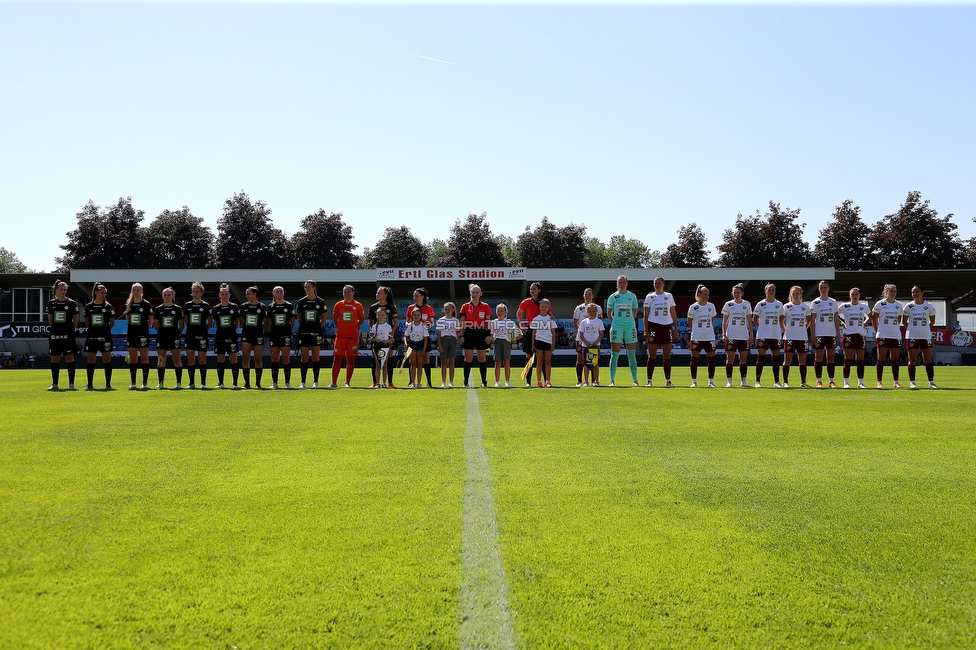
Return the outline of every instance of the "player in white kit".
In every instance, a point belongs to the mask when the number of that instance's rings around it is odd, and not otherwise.
[[[756,388],[761,388],[761,380],[767,349],[771,352],[775,388],[781,388],[780,377],[780,351],[785,311],[782,302],[775,298],[776,286],[769,282],[765,287],[765,298],[757,303],[753,313],[753,320],[756,327],[756,344],[757,352],[756,375]]]
[[[857,388],[866,388],[863,382],[864,374],[864,359],[866,347],[866,323],[870,322],[870,309],[866,303],[860,302],[860,288],[854,287],[849,290],[850,301],[840,305],[839,312],[843,320],[842,347],[844,355],[843,376],[845,389],[850,388],[850,368],[852,359],[856,361]]]
[[[707,356],[708,372],[708,388],[715,388],[714,380],[715,366],[715,343],[714,320],[717,314],[714,304],[708,302],[709,290],[703,285],[698,285],[696,292],[696,302],[691,305],[688,312],[688,322],[691,329],[691,353],[690,370],[692,379],[691,388],[697,388],[697,372],[701,352],[705,351]]]
[[[830,388],[837,388],[834,380],[835,360],[835,353],[837,342],[840,337],[840,319],[838,315],[838,302],[829,296],[830,285],[825,281],[821,281],[818,286],[820,296],[811,302],[812,328],[811,332],[815,358],[814,368],[817,381],[817,388],[823,388],[822,369],[824,359],[826,355],[827,372]]]
[[[894,388],[901,388],[899,377],[901,342],[901,326],[904,307],[902,303],[896,300],[897,290],[895,284],[886,284],[884,288],[884,299],[877,301],[872,310],[872,321],[876,330],[877,366],[877,388],[883,388],[883,371],[886,358],[890,358],[891,363]]]
[[[808,353],[807,349],[808,331],[811,318],[809,305],[802,301],[802,290],[801,286],[793,285],[790,290],[790,301],[784,305],[784,339],[783,384],[784,388],[789,388],[789,374],[794,354],[798,359],[802,388],[809,388],[806,382]]]
[[[933,352],[932,335],[931,328],[935,325],[936,313],[934,306],[929,302],[923,299],[923,292],[919,286],[913,286],[912,291],[913,301],[908,303],[904,306],[904,323],[907,327],[906,334],[908,353],[908,370],[911,389],[917,388],[916,381],[916,365],[918,353],[921,352],[923,359],[930,388],[938,388],[934,382],[934,367],[932,359]]]
[[[662,349],[663,365],[666,387],[672,387],[671,377],[672,359],[672,344],[677,332],[677,319],[675,302],[672,295],[664,291],[665,283],[663,277],[659,276],[653,280],[654,291],[648,294],[645,299],[643,305],[645,332],[645,340],[648,353],[646,365],[647,377],[646,385],[651,388],[656,362],[658,346]]]
[[[732,288],[733,300],[726,302],[722,309],[723,319],[723,336],[726,346],[726,369],[727,381],[726,388],[732,388],[733,364],[738,353],[741,383],[741,387],[749,387],[746,377],[747,373],[747,361],[749,348],[752,341],[752,309],[750,303],[742,299],[744,292],[744,286],[740,282]]]

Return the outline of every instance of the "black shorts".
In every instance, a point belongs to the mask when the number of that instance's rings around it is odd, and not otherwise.
[[[246,335],[242,337],[242,342],[248,344],[252,346],[264,346],[266,339],[266,337],[262,335]]]
[[[148,334],[127,333],[127,348],[145,348],[149,347],[149,338]]]
[[[553,345],[548,342],[542,341],[535,341],[534,346],[537,351],[550,351]]]
[[[111,337],[93,336],[89,336],[86,340],[84,348],[85,352],[98,354],[99,353],[112,352],[112,341]]]
[[[74,355],[76,352],[76,343],[75,336],[71,334],[69,335],[57,335],[49,337],[49,353],[51,356]]]
[[[484,328],[466,328],[463,332],[464,339],[462,345],[463,349],[468,350],[486,350],[488,347],[486,340],[490,333],[488,329]]]
[[[238,341],[236,337],[232,338],[215,338],[215,352],[218,354],[234,354],[238,352],[239,348]]]
[[[185,338],[185,349],[206,353],[209,346],[208,335],[187,335]]]
[[[166,335],[157,335],[156,340],[156,350],[180,350],[180,339],[179,335],[174,335],[170,336]]]
[[[311,333],[299,333],[299,347],[304,348],[319,347],[323,346],[325,342],[324,338],[321,334]]]
[[[292,337],[289,335],[275,336],[277,335],[271,335],[268,339],[270,347],[275,348],[290,348],[292,344]]]

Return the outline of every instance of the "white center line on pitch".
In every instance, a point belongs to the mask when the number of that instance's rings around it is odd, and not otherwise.
[[[462,571],[460,601],[461,613],[460,644],[462,648],[515,648],[515,639],[508,599],[508,589],[498,539],[488,460],[482,444],[482,420],[476,390],[468,390],[467,421],[464,443],[467,469],[463,500]]]

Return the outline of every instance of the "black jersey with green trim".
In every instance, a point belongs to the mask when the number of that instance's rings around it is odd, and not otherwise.
[[[49,300],[45,308],[45,314],[52,316],[51,320],[50,333],[53,336],[62,336],[74,333],[74,315],[79,314],[77,302],[69,298],[61,302],[54,298]]]
[[[295,312],[299,321],[299,332],[304,333],[319,334],[321,331],[321,318],[323,314],[327,313],[327,307],[325,301],[317,295],[314,299],[310,299],[306,296],[298,301],[295,308]]]
[[[242,320],[242,335],[246,337],[249,336],[255,336],[259,337],[264,335],[264,328],[265,320],[268,316],[268,311],[266,306],[260,302],[252,305],[249,301],[241,304],[240,309],[240,313]]]
[[[235,303],[232,302],[226,305],[220,304],[213,307],[212,314],[217,329],[216,338],[234,338],[237,334],[237,319],[240,314],[240,307]]]
[[[107,301],[101,304],[97,304],[92,301],[85,305],[87,332],[88,337],[111,337],[111,324],[115,316],[114,307]]]
[[[186,334],[189,336],[207,336],[209,327],[208,321],[212,313],[212,308],[210,304],[203,301],[196,303],[191,300],[184,304],[183,309],[186,316]]]
[[[149,330],[149,320],[153,313],[153,309],[149,301],[145,300],[137,302],[132,302],[123,314],[128,323],[127,333],[143,336],[148,336]]]
[[[181,333],[181,329],[180,322],[183,317],[183,309],[177,305],[168,306],[161,304],[156,307],[154,311],[154,316],[155,324],[158,334],[165,336],[178,337]]]
[[[292,320],[294,313],[294,306],[291,302],[285,301],[281,304],[277,304],[273,302],[268,306],[268,315],[271,320],[271,336],[279,337],[290,336],[292,333]]]

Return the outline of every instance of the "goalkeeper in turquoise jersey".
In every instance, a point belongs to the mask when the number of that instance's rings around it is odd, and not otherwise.
[[[608,298],[606,305],[606,313],[611,319],[610,341],[612,350],[610,365],[610,384],[613,388],[617,369],[620,349],[622,344],[626,346],[629,367],[632,375],[633,385],[638,387],[637,378],[636,349],[637,337],[638,300],[635,294],[627,290],[628,280],[626,276],[622,275],[617,278],[617,291]]]

